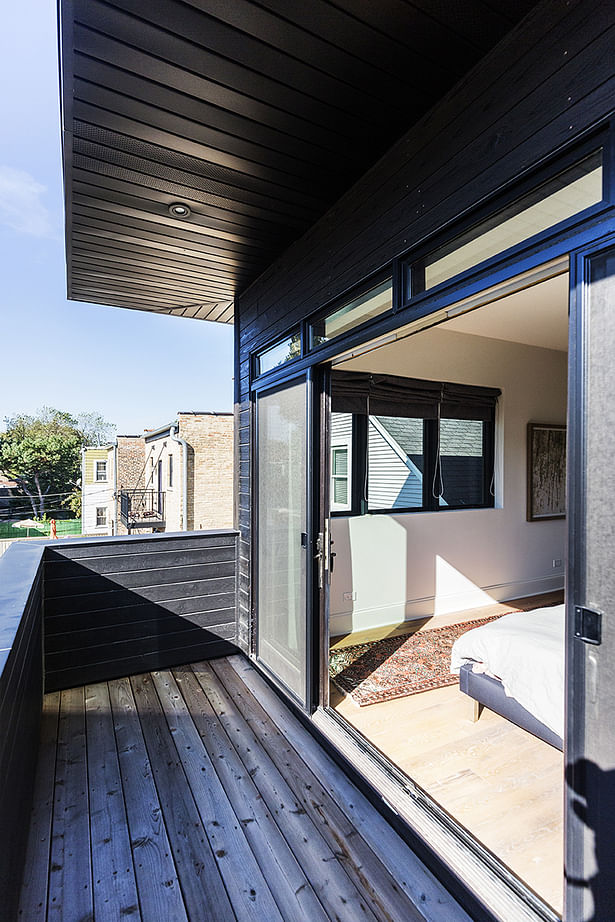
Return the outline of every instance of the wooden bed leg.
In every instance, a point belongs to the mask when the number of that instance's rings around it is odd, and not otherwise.
[[[472,716],[471,718],[473,722],[477,722],[482,712],[484,705],[480,702],[474,699],[472,701]]]

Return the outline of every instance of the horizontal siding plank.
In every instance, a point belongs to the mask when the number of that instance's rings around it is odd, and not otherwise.
[[[234,545],[230,544],[222,547],[200,548],[185,550],[154,550],[149,553],[134,555],[88,558],[84,565],[77,560],[51,561],[45,567],[45,583],[58,579],[67,579],[82,576],[85,570],[90,573],[99,574],[113,574],[133,570],[146,570],[161,569],[168,566],[172,567],[231,562],[234,560]]]
[[[186,582],[155,586],[144,586],[137,589],[122,589],[58,598],[50,598],[46,603],[46,613],[51,615],[79,611],[86,611],[111,607],[117,604],[128,605],[138,604],[145,600],[156,602],[168,600],[191,598],[198,595],[204,596],[233,590],[235,582],[234,575],[223,578]]]
[[[46,587],[46,596],[50,599],[55,599],[116,590],[120,588],[130,589],[153,588],[161,586],[196,581],[217,580],[234,575],[235,561],[221,563],[202,564],[191,566],[171,566],[149,569],[141,569],[114,573],[109,575],[88,573],[88,575],[64,580],[52,580]]]
[[[218,643],[220,638],[215,637],[206,629],[191,625],[186,625],[169,632],[162,637],[157,633],[139,636],[136,642],[131,638],[124,640],[111,640],[108,634],[104,642],[86,647],[69,649],[46,655],[47,670],[51,672],[79,665],[83,666],[120,659],[125,659],[132,654],[139,655],[191,646],[205,646]]]
[[[46,684],[49,691],[71,688],[81,684],[119,679],[125,676],[136,675],[147,671],[189,664],[195,659],[204,660],[230,655],[237,652],[236,646],[228,641],[220,641],[209,644],[192,645],[132,655],[124,659],[117,659],[83,666],[79,665],[49,672],[46,678]]]
[[[123,536],[89,542],[83,539],[74,539],[63,544],[56,544],[46,549],[46,558],[50,563],[60,558],[77,559],[104,556],[127,556],[168,550],[172,552],[209,547],[235,546],[236,534],[234,530],[204,531],[200,533],[187,533],[188,537],[173,535],[153,535],[149,537]]]
[[[191,617],[195,614],[224,609],[232,610],[236,593],[234,587],[225,592],[193,597],[177,600],[169,600],[156,603],[145,602],[135,605],[112,605],[108,608],[81,611],[51,615],[47,612],[46,623],[46,637],[59,633],[72,632],[80,629],[85,630],[98,627],[102,624],[109,626],[120,625],[130,621],[140,621],[169,616],[182,616]]]
[[[157,636],[163,645],[169,635],[190,632],[194,633],[195,628],[206,634],[225,639],[231,639],[234,635],[234,608],[226,611],[228,617],[221,616],[220,610],[183,616],[169,616],[135,622],[127,622],[111,627],[107,625],[91,629],[52,634],[47,634],[45,647],[48,665],[52,665],[51,655],[68,651],[85,652],[110,642],[111,637],[114,644],[141,640]]]

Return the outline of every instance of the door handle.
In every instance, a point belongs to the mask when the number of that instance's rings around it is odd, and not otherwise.
[[[330,538],[330,548],[329,552],[330,564],[330,573],[332,574],[334,570],[334,558],[338,555],[331,549],[335,542],[333,538]]]

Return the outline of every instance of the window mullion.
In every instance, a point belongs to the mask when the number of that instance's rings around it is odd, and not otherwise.
[[[353,414],[352,459],[353,479],[352,488],[352,513],[362,515],[368,513],[368,505],[367,501],[368,491],[368,417],[364,415]]]
[[[435,419],[424,420],[425,444],[425,458],[424,465],[425,469],[424,482],[424,508],[428,511],[433,511],[439,508],[438,504],[433,495],[433,485],[437,472],[438,421]]]

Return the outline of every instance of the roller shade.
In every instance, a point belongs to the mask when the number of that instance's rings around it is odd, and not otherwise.
[[[463,385],[449,382],[429,381],[398,376],[353,372],[334,371],[331,376],[331,407],[333,411],[363,415],[374,415],[429,419],[444,418],[474,419],[488,421],[493,419],[497,400],[501,393],[500,389]]]

